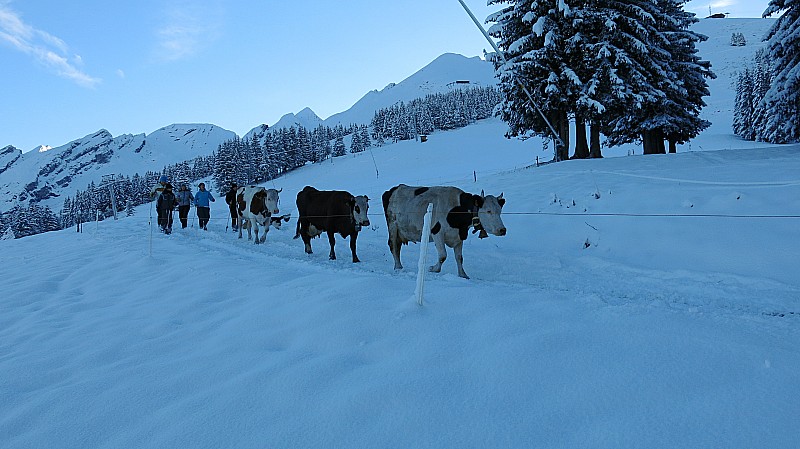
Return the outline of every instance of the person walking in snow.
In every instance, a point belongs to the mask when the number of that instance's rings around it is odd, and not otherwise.
[[[236,183],[231,183],[230,189],[226,194],[225,200],[229,207],[231,217],[232,221],[232,228],[234,232],[238,231],[237,224],[238,213],[237,206],[236,196],[238,188]]]
[[[205,184],[201,182],[198,186],[199,191],[197,193],[194,198],[195,206],[200,228],[207,231],[207,224],[210,218],[210,202],[215,202],[215,199],[211,193],[205,189]]]
[[[156,198],[156,196],[160,194],[164,189],[164,188],[168,182],[168,177],[165,175],[161,175],[158,183],[152,187],[150,194],[151,200]]]
[[[172,184],[166,183],[156,202],[156,208],[158,215],[158,222],[162,232],[166,234],[171,234],[173,219],[173,211],[178,203],[176,198],[172,190]]]
[[[187,184],[183,183],[180,187],[176,195],[178,203],[179,219],[181,223],[182,229],[187,227],[189,211],[194,197],[192,193]]]

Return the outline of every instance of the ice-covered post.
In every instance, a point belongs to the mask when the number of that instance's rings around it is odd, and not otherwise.
[[[427,264],[427,249],[430,238],[433,204],[429,203],[426,213],[424,217],[422,234],[420,242],[421,243],[420,254],[418,265],[418,274],[415,292],[415,296],[419,305],[423,306],[423,299],[424,281]]]

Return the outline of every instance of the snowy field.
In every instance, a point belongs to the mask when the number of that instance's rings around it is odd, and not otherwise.
[[[634,146],[604,151],[608,158],[534,166],[535,159],[550,160],[538,141],[506,141],[504,124],[490,119],[457,131],[433,133],[427,143],[404,142],[306,167],[267,185],[282,188],[281,212],[294,217],[283,229],[270,231],[266,244],[257,246],[226,229],[227,211],[222,198],[213,204],[209,231],[199,231],[196,223],[169,236],[158,233],[147,204],[130,217],[87,224],[81,234],[73,228],[0,243],[0,448],[796,448],[800,443],[797,429],[800,399],[800,145],[772,147],[730,136],[732,97],[729,78],[755,46],[723,48],[732,31],[744,31],[749,41],[762,24],[727,20],[711,54],[721,79],[714,80],[706,116],[716,124],[677,154],[645,156]],[[504,194],[507,236],[480,240],[471,234],[463,249],[468,280],[458,278],[451,251],[440,274],[427,273],[424,307],[413,301],[420,244],[403,247],[404,271],[394,272],[379,196],[400,182],[412,185],[455,185],[473,193]],[[311,256],[294,237],[296,193],[305,185],[369,195],[372,226],[358,236],[360,264],[351,264],[347,242],[337,238],[338,260],[329,261],[327,239],[315,239]]]
[[[324,447],[453,447],[796,447],[800,400],[800,278],[796,265],[800,245],[800,146],[612,158],[527,167],[537,153],[526,143],[501,139],[504,124],[491,119],[458,131],[434,134],[428,143],[403,142],[364,153],[301,169],[274,183],[282,189],[281,212],[296,215],[293,196],[306,184],[369,195],[372,226],[358,237],[361,264],[351,264],[346,241],[337,239],[338,260],[328,261],[326,240],[313,240],[314,254],[305,255],[301,240],[293,240],[295,221],[271,233],[260,247],[226,230],[224,201],[215,202],[209,232],[199,231],[196,224],[167,236],[155,232],[145,205],[132,217],[10,241],[2,243],[0,324],[0,446],[5,448]],[[472,280],[459,279],[451,252],[440,274],[428,273],[423,308],[413,301],[419,244],[403,248],[404,271],[394,272],[380,200],[380,193],[398,183],[457,185],[471,192],[504,193],[507,236],[479,240],[472,234],[465,244],[465,268]],[[796,218],[745,217],[791,215]]]

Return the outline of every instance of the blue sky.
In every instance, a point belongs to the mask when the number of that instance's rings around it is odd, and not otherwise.
[[[29,0],[21,1],[0,0],[0,48],[2,99],[0,105],[0,147],[11,144],[26,152],[40,145],[59,146],[103,128],[115,135],[149,133],[172,123],[212,123],[242,135],[260,123],[274,124],[283,114],[309,107],[323,119],[349,107],[370,90],[379,89],[410,75],[447,51],[473,57],[489,47],[456,0],[385,2],[355,0],[344,2],[315,1],[295,2],[152,0],[125,2]],[[758,17],[768,0],[725,0],[711,4],[713,12],[730,12],[732,17]],[[471,0],[466,2],[480,20],[499,8],[486,6],[484,0]],[[686,6],[703,18],[708,13],[709,3],[694,0]]]

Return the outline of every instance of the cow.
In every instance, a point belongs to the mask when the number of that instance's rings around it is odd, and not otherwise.
[[[470,228],[474,228],[473,233],[480,231],[480,238],[488,237],[487,232],[497,236],[504,236],[507,231],[500,216],[505,200],[502,193],[498,196],[484,195],[483,191],[478,195],[467,193],[455,187],[442,186],[428,187],[415,187],[401,184],[383,193],[382,199],[389,235],[388,244],[394,259],[396,270],[403,269],[400,258],[401,245],[421,241],[424,218],[429,202],[433,204],[431,224],[431,239],[435,244],[438,254],[438,262],[430,267],[430,271],[439,273],[446,258],[445,244],[453,249],[458,269],[458,276],[469,279],[463,268],[462,246]]]
[[[298,219],[295,238],[302,237],[307,255],[312,253],[311,239],[318,236],[323,232],[327,232],[330,249],[329,259],[335,260],[335,234],[339,233],[344,238],[350,237],[350,247],[354,264],[360,262],[356,252],[356,243],[358,234],[362,227],[371,225],[368,218],[368,197],[363,195],[355,196],[345,191],[322,191],[310,186],[306,186],[297,195]]]
[[[278,204],[280,190],[272,189],[267,189],[257,186],[245,186],[238,189],[236,193],[237,213],[238,211],[237,224],[239,233],[238,238],[242,239],[242,230],[245,226],[248,231],[248,240],[252,239],[251,227],[255,232],[255,244],[264,243],[269,229],[272,215],[279,213]],[[263,235],[259,240],[259,225],[263,227]]]

